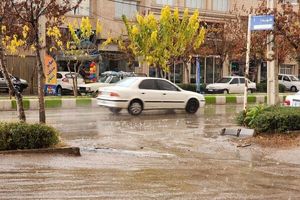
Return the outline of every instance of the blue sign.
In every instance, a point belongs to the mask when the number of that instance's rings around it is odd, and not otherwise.
[[[268,30],[273,30],[274,26],[274,16],[272,15],[260,15],[258,16],[252,16],[251,19],[251,31]]]

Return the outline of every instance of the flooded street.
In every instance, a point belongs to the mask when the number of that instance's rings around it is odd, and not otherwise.
[[[278,161],[256,148],[238,148],[231,142],[229,136],[219,136],[220,128],[229,127],[234,128],[234,115],[243,108],[235,105],[213,106],[208,105],[204,108],[200,109],[196,115],[189,115],[182,111],[170,112],[158,111],[144,112],[140,117],[131,117],[125,110],[119,115],[114,115],[104,108],[80,108],[73,110],[47,110],[47,123],[52,125],[61,131],[61,136],[66,144],[80,147],[82,156],[78,157],[59,155],[0,155],[0,199],[265,199],[284,199],[289,200],[300,199],[300,165]],[[0,121],[16,119],[16,112],[0,112]],[[28,122],[38,122],[38,111],[27,111]]]

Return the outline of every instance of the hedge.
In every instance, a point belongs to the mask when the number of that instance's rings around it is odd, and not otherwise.
[[[256,86],[256,92],[266,93],[267,91],[267,83],[257,83]],[[284,93],[286,90],[285,86],[281,84],[279,84],[279,91],[280,93]]]
[[[28,149],[47,148],[56,145],[59,141],[59,133],[53,128],[49,126],[41,124],[30,124],[18,122],[6,123],[0,122],[0,150],[9,150],[24,149]]]
[[[196,84],[177,84],[179,87],[185,90],[190,91],[196,92],[197,86]],[[206,86],[205,84],[201,84],[200,87],[200,91],[204,92],[206,87]]]
[[[254,128],[257,133],[264,133],[262,132],[271,133],[284,133],[290,131],[295,131],[300,130],[300,108],[290,107],[280,107],[276,106],[270,107],[264,107],[266,108],[256,106],[252,108],[248,109],[246,113],[243,111],[236,117],[238,124],[248,126],[246,127]]]

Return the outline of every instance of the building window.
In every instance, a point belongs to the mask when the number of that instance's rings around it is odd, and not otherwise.
[[[116,2],[115,3],[115,17],[118,18],[122,18],[123,15],[130,19],[134,18],[137,12],[137,3],[136,1],[132,1],[120,0]]]
[[[89,16],[90,14],[90,0],[82,0],[82,1],[79,5],[79,7],[69,12],[70,15],[74,15]],[[70,4],[75,6],[77,4],[78,0],[70,0]]]
[[[293,74],[295,66],[295,65],[286,64],[282,64],[280,67],[280,73],[283,74]]]
[[[229,0],[213,0],[213,10],[217,11],[221,11],[225,12],[229,11]]]
[[[156,4],[164,5],[168,5],[172,6],[174,2],[172,1],[174,0],[156,0]]]
[[[205,9],[206,7],[206,0],[186,0],[186,7],[191,8]]]

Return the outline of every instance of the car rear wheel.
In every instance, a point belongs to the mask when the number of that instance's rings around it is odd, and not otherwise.
[[[142,103],[138,100],[133,100],[130,104],[128,108],[128,112],[132,115],[138,116],[137,115],[141,114],[141,113],[143,109]]]
[[[292,86],[291,89],[292,92],[297,92],[297,88],[294,86]]]
[[[123,109],[119,108],[111,108],[110,106],[109,110],[113,113],[116,114],[121,113],[119,112]]]
[[[199,101],[195,99],[190,99],[187,104],[185,110],[186,108],[186,112],[189,113],[193,114],[197,112],[199,107]]]
[[[229,94],[229,92],[226,88],[224,91],[223,89],[223,94]]]

